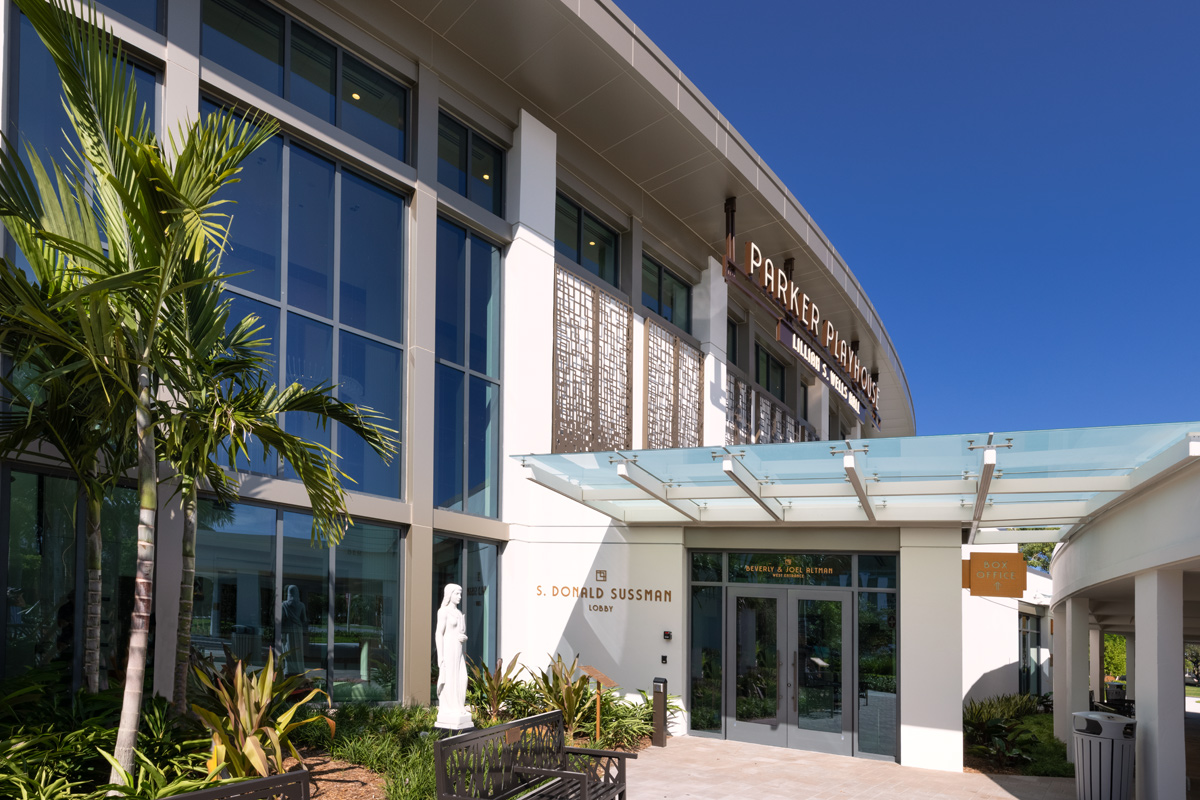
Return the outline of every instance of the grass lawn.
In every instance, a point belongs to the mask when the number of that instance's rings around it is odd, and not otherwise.
[[[1190,697],[1200,697],[1200,686],[1185,686],[1185,696]]]
[[[1022,774],[1033,776],[1066,777],[1074,777],[1074,765],[1066,760],[1066,745],[1054,737],[1053,726],[1053,714],[1033,714],[1022,718],[1022,727],[1033,732],[1039,741],[1028,748],[1032,761],[1025,763],[1021,768]]]

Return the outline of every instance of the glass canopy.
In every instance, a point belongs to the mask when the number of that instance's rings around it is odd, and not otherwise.
[[[980,543],[1058,540],[1073,526],[1085,524],[1134,493],[1143,491],[1200,460],[1200,422],[1129,426],[777,444],[517,456],[529,479],[626,524],[726,525],[755,523],[896,525],[960,523]]]

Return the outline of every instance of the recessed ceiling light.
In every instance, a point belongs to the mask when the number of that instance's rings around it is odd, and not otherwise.
[[[360,100],[361,98],[360,94],[356,92],[355,92],[351,94],[352,99],[356,100]]]
[[[589,245],[591,246],[595,246],[595,241],[589,241]]]
[[[488,174],[483,174],[482,177],[482,179],[486,181],[490,179],[490,175]]]

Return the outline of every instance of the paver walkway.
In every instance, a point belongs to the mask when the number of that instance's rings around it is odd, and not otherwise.
[[[671,737],[666,748],[649,748],[640,752],[637,759],[627,762],[631,800],[694,798],[706,800],[831,800],[898,798],[940,798],[959,800],[1075,800],[1074,779],[951,773],[900,766],[893,763],[845,757],[697,737]]]

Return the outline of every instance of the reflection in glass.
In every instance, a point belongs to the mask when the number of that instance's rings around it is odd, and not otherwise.
[[[435,377],[434,484],[434,506],[459,511],[463,510],[464,402],[465,374],[444,364],[437,364]]]
[[[224,663],[224,646],[228,645],[234,656],[253,666],[265,665],[266,649],[274,644],[276,514],[274,509],[246,504],[222,505],[202,498],[198,505],[197,553],[192,638],[193,645],[219,665]]]
[[[499,216],[503,214],[503,151],[477,135],[473,135],[471,153],[471,175],[468,195],[470,199]]]
[[[288,303],[326,318],[332,318],[333,302],[334,218],[334,186],[335,172],[334,163],[293,146],[290,150],[288,244]]]
[[[467,196],[467,141],[468,137],[467,128],[443,113],[439,115],[438,161],[438,182],[444,186],[463,196]]]
[[[711,582],[720,582],[722,578],[722,554],[718,552],[693,552],[691,577],[692,581]]]
[[[384,344],[343,331],[340,335],[338,394],[341,400],[368,407],[385,417],[378,423],[399,431],[402,364],[401,351]],[[361,438],[339,424],[338,442],[339,464],[342,470],[356,482],[353,488],[357,491],[397,498],[400,493],[400,459],[394,456],[388,464],[372,451]]]
[[[467,512],[475,514],[494,517],[498,515],[499,479],[498,447],[499,431],[499,387],[491,382],[472,376],[470,382],[469,414],[468,425],[470,436],[468,443],[468,481],[469,493]]]
[[[406,92],[400,85],[348,54],[343,54],[341,98],[341,127],[358,138],[390,155],[403,160],[405,155],[405,132]]]
[[[617,242],[615,234],[605,226],[585,214],[583,223],[582,240],[582,257],[579,263],[586,269],[614,286],[618,285],[616,248]]]
[[[690,648],[690,730],[703,731],[719,731],[721,727],[722,662],[723,658],[722,640],[723,590],[721,587],[693,587],[691,591]],[[719,562],[720,554],[701,554],[706,555],[716,555]]]
[[[331,382],[332,376],[332,344],[333,332],[331,327],[295,313],[289,313],[287,333],[288,350],[285,380],[286,385],[297,382],[310,389]],[[309,412],[293,412],[286,413],[285,427],[288,432],[329,447],[331,441],[330,430],[320,424],[317,417]],[[295,478],[294,471],[289,466],[284,470],[289,478]]]
[[[102,5],[131,19],[153,30],[161,32],[159,6],[161,0],[102,0]]]
[[[798,652],[793,670],[797,681],[796,692],[798,727],[803,730],[842,733],[842,602],[835,600],[797,600],[797,618]]]
[[[466,572],[461,584],[464,588],[462,608],[466,621],[466,630],[468,637],[465,654],[469,664],[486,664],[493,669],[497,655],[498,616],[497,611],[498,571],[498,545],[491,543],[465,539]]]
[[[123,676],[130,624],[132,619],[137,550],[136,528],[138,523],[139,506],[136,491],[127,488],[117,487],[110,490],[105,498],[101,519],[101,579],[100,662],[101,686],[112,684]]]
[[[895,589],[897,585],[896,577],[897,573],[897,555],[870,555],[864,554],[858,556],[858,567],[859,585],[864,588]]]
[[[281,613],[281,634],[279,646],[286,666],[285,674],[299,674],[312,670],[309,677],[322,686],[328,638],[329,550],[312,542],[312,516],[303,513],[283,512],[283,605]]]
[[[54,663],[71,663],[74,651],[76,604],[75,590],[77,482],[71,479],[13,471],[10,477],[8,580],[6,595],[7,634],[5,668],[6,677],[12,677],[32,669],[40,670]]]
[[[470,368],[493,378],[499,378],[500,310],[500,249],[485,240],[472,236],[470,247]]]
[[[231,302],[227,326],[227,331],[251,315],[257,318],[256,328],[260,328],[252,337],[265,342],[259,349],[265,352],[269,366],[268,379],[271,383],[278,383],[279,310],[265,303],[228,291],[224,295]],[[252,436],[245,441],[248,457],[237,456],[234,467],[239,471],[273,476],[277,474],[276,459],[266,460],[264,447],[256,437]]]
[[[851,586],[851,556],[773,552],[775,553],[729,553],[728,578],[730,582],[743,583],[786,585]]]
[[[896,665],[896,599],[896,593],[862,592],[858,596],[858,748],[861,752],[896,757],[897,698]]]
[[[780,723],[779,690],[778,615],[778,601],[774,598],[752,597],[738,597],[735,618],[736,632],[735,673],[735,714],[738,721],[774,724]]]
[[[581,261],[579,253],[580,219],[580,209],[559,195],[556,200],[555,247],[556,251],[572,262],[578,263]]]
[[[398,692],[400,535],[398,529],[361,523],[353,525],[336,549],[336,577],[334,618],[335,634],[332,699],[336,702],[398,700]]]
[[[403,338],[403,264],[404,199],[398,195],[343,169],[341,182],[340,277],[340,323],[398,342]]]
[[[336,62],[337,50],[335,46],[293,21],[291,28],[291,72],[289,90],[289,99],[309,112],[330,123],[335,122]]]
[[[687,332],[691,333],[691,287],[667,270],[662,270],[661,311],[662,316]]]
[[[466,283],[467,235],[464,229],[439,217],[437,227],[436,344],[436,357],[461,365],[465,364],[466,314]]]
[[[284,16],[258,0],[204,0],[203,11],[202,55],[225,67],[237,75],[251,81],[277,95],[283,95]]]
[[[439,670],[437,665],[436,648],[433,639],[436,629],[436,615],[446,585],[453,583],[462,584],[463,558],[463,539],[434,534],[433,539],[433,568],[430,638],[431,654],[431,697],[436,699],[436,684]]]

